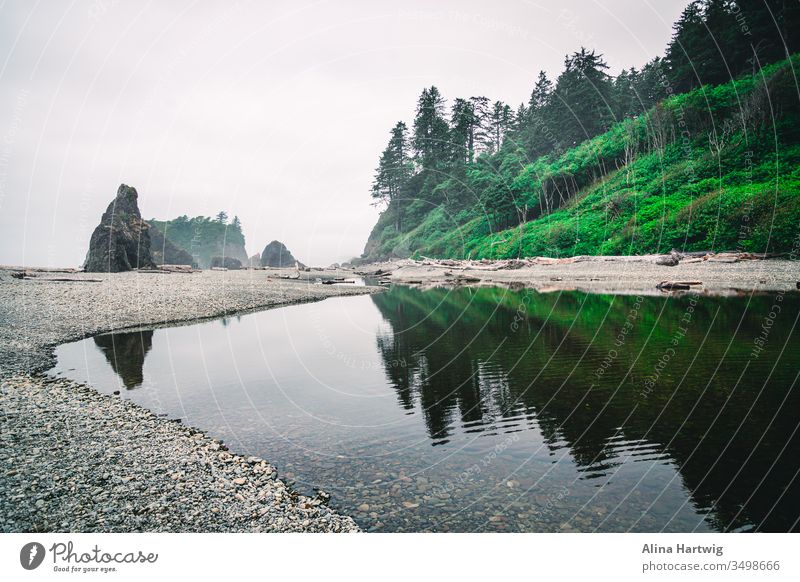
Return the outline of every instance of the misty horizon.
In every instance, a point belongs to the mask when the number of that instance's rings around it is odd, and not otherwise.
[[[381,209],[371,205],[370,190],[377,159],[393,125],[400,120],[410,124],[421,88],[436,85],[451,105],[453,98],[483,95],[515,106],[527,100],[540,69],[554,79],[563,68],[564,57],[584,46],[604,55],[612,75],[664,53],[676,18],[687,3],[565,2],[552,7],[532,2],[512,2],[490,7],[476,2],[406,3],[402,7],[364,2],[331,2],[210,5],[183,3],[142,8],[135,3],[111,1],[79,7],[42,7],[12,2],[0,9],[4,60],[0,68],[0,141],[0,263],[52,267],[81,265],[90,236],[121,182],[137,188],[143,218],[167,220],[183,215],[212,217],[222,210],[242,221],[248,255],[259,253],[268,242],[279,239],[305,264],[325,265],[359,256]]]

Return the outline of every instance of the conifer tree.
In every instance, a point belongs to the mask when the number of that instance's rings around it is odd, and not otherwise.
[[[448,160],[450,147],[449,142],[450,129],[444,116],[445,102],[438,89],[434,86],[423,90],[418,101],[416,115],[414,122],[412,143],[416,159],[423,171],[435,170],[444,166]]]
[[[381,156],[372,187],[372,195],[377,203],[387,203],[395,214],[395,225],[398,232],[401,230],[404,205],[403,200],[404,191],[412,174],[412,166],[409,156],[408,139],[407,135],[408,131],[405,123],[401,121],[396,124],[391,131],[390,139],[388,144]]]

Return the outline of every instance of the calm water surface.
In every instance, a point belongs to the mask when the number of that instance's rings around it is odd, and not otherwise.
[[[796,384],[800,367],[800,340],[796,328],[800,305],[797,294],[729,298],[613,296],[472,288],[421,290],[397,286],[380,295],[338,298],[187,326],[104,335],[58,347],[55,373],[90,383],[106,392],[119,391],[139,404],[205,430],[242,454],[264,456],[301,492],[320,488],[332,494],[332,504],[355,517],[364,529],[384,531],[796,531],[800,514],[800,398]]]

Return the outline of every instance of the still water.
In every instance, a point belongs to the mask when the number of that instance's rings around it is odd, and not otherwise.
[[[103,335],[58,347],[55,373],[90,383],[104,392],[121,391],[124,397],[223,439],[236,453],[266,457],[301,492],[323,489],[332,495],[332,505],[353,516],[364,529],[376,531],[797,531],[800,514],[800,396],[796,382],[800,368],[799,297],[795,294],[718,298],[702,296],[642,297],[518,291],[497,288],[419,289],[395,287],[379,295],[337,298],[185,326]]]

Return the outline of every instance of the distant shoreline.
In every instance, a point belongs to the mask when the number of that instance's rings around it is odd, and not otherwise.
[[[364,264],[355,269],[361,276],[380,277],[383,284],[403,284],[427,287],[462,285],[485,285],[522,286],[543,292],[564,291],[580,291],[592,293],[660,295],[677,287],[670,287],[669,283],[693,283],[685,287],[692,292],[714,295],[734,295],[797,290],[800,282],[800,261],[778,258],[756,259],[750,258],[738,259],[732,252],[704,258],[676,259],[671,266],[661,264],[671,255],[617,256],[581,256],[562,259],[537,258],[502,260],[476,260],[472,261],[440,259],[401,260]]]

